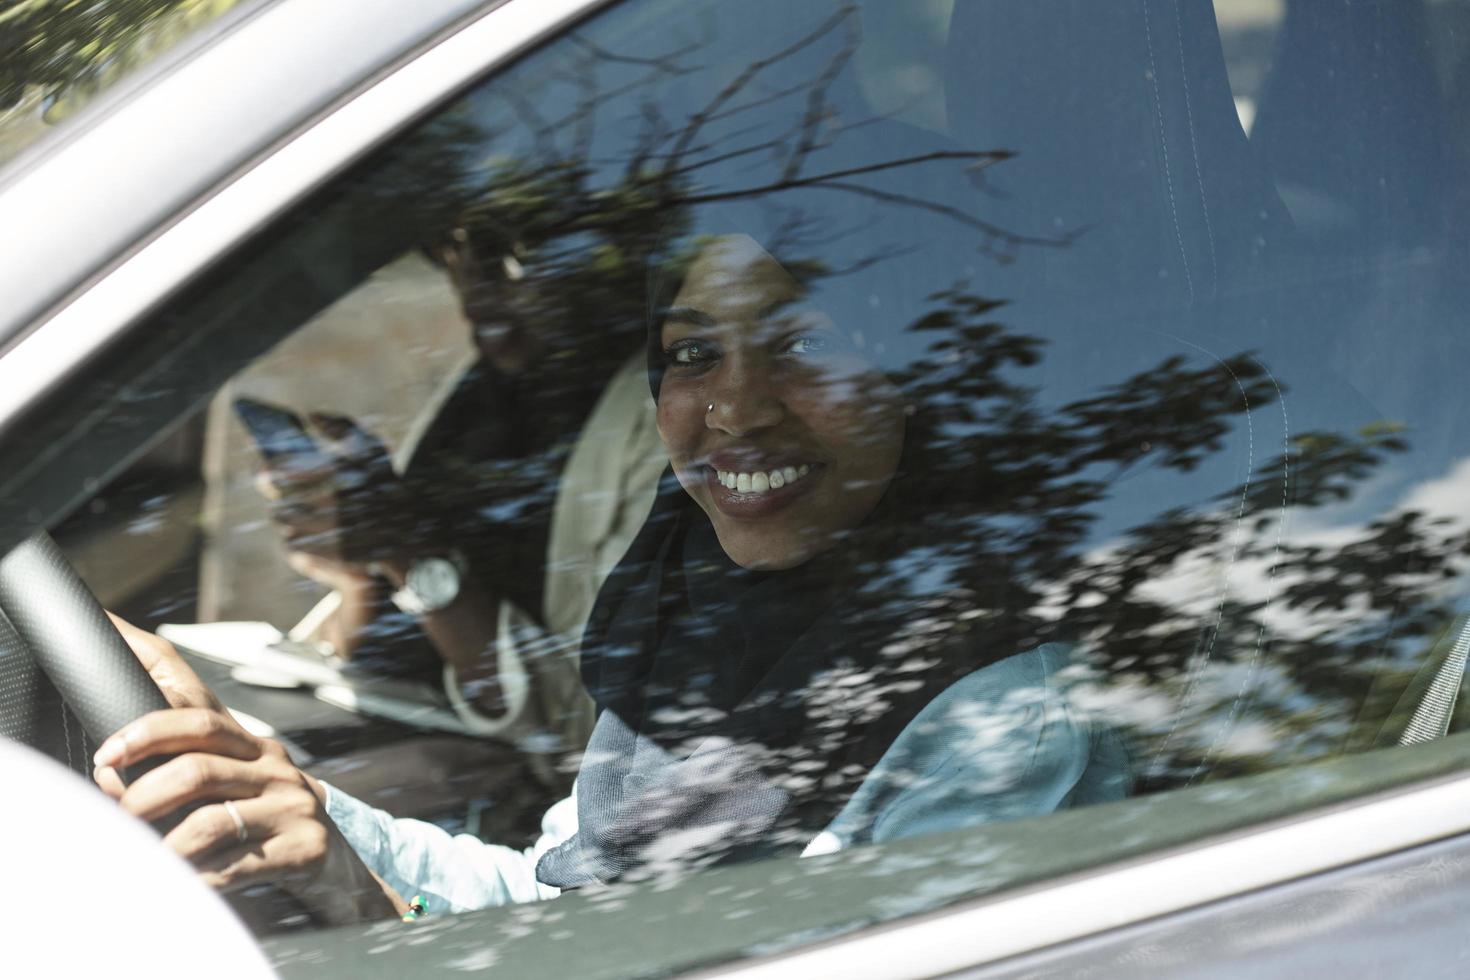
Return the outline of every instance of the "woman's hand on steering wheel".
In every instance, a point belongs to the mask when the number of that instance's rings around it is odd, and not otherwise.
[[[209,885],[226,892],[265,882],[274,883],[297,897],[327,925],[392,915],[402,902],[365,867],[325,814],[325,788],[294,766],[280,743],[253,735],[240,726],[167,642],[114,618],[131,647],[175,708],[144,715],[107,739],[95,755],[97,784],[127,811],[148,822],[194,808],[164,836],[164,843],[193,865]],[[158,754],[176,756],[125,786],[117,772],[123,767]]]
[[[214,694],[182,658],[168,641],[157,635],[138,628],[115,614],[108,611],[107,615],[171,706],[177,708],[204,708],[224,713],[226,709]]]

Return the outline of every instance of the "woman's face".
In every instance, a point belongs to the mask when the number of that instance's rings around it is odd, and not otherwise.
[[[818,311],[804,304],[806,290],[748,236],[720,237],[700,252],[665,318],[661,338],[666,366],[658,403],[658,428],[681,484],[708,515],[727,555],[744,568],[773,570],[790,568],[837,544],[873,510],[896,471],[902,449],[905,415],[899,393]]]

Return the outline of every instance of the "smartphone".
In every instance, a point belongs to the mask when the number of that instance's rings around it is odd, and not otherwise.
[[[234,410],[254,441],[267,466],[307,467],[324,460],[324,454],[310,435],[301,419],[288,409],[246,397],[238,397],[233,403]]]

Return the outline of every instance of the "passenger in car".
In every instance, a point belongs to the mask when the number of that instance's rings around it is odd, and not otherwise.
[[[582,322],[545,294],[566,292],[564,283],[545,285],[527,248],[481,215],[424,248],[444,269],[455,290],[476,351],[473,361],[455,373],[393,456],[380,441],[345,417],[317,415],[312,420],[336,470],[264,470],[257,484],[270,499],[294,569],[337,591],[332,613],[318,629],[347,658],[365,635],[373,654],[364,671],[410,672],[429,646],[450,703],[468,731],[499,743],[474,751],[460,740],[440,755],[471,756],[488,772],[528,767],[536,785],[490,787],[503,819],[512,801],[525,807],[531,820],[569,788],[571,772],[564,763],[581,751],[592,726],[592,707],[578,676],[576,648],[599,586],[642,524],[663,462],[634,334],[612,322],[594,337],[602,346],[569,359],[562,320]],[[326,778],[342,778],[360,795],[403,794],[382,781],[406,752],[436,752],[436,744],[417,740],[325,761],[316,772]],[[458,580],[444,595],[411,596],[414,565],[427,561],[452,561]],[[407,634],[396,622],[412,616],[423,630]]]
[[[936,339],[910,327],[935,300],[931,282],[956,270],[953,240],[909,229],[874,240],[913,243],[855,264],[827,243],[822,264],[789,247],[780,259],[741,228],[758,228],[777,251],[796,214],[779,208],[775,214],[708,220],[687,249],[673,249],[655,283],[659,312],[649,330],[648,373],[669,468],[648,521],[601,592],[582,644],[582,676],[600,712],[572,794],[547,811],[540,840],[525,852],[393,817],[297,772],[275,745],[244,732],[197,693],[172,696],[185,709],[148,716],[111,738],[98,753],[99,781],[131,811],[151,819],[195,800],[236,800],[199,809],[169,834],[169,842],[223,887],[280,876],[340,918],[386,910],[374,874],[398,896],[422,895],[431,910],[457,910],[552,897],[564,890],[763,856],[808,854],[1122,797],[1131,785],[1126,751],[1112,733],[1094,724],[1067,696],[1068,645],[1050,641],[1025,651],[991,648],[969,624],[995,612],[1004,597],[959,588],[912,591],[915,576],[945,574],[924,564],[940,540],[967,550],[956,521],[976,488],[925,482],[943,448],[932,418],[944,397],[921,386]],[[201,752],[187,774],[168,764],[124,790],[110,769],[164,751]],[[129,637],[164,686],[186,668],[155,639]]]

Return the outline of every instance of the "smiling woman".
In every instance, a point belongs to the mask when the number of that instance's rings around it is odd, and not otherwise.
[[[1067,644],[984,642],[964,628],[960,610],[985,610],[998,597],[957,586],[945,614],[906,595],[901,570],[967,511],[973,481],[953,480],[943,496],[928,486],[933,400],[913,396],[935,372],[923,326],[945,286],[961,287],[971,259],[954,241],[954,218],[901,204],[853,207],[841,198],[796,191],[699,211],[652,276],[657,302],[649,325],[648,363],[660,434],[672,466],[646,524],[600,595],[582,643],[582,675],[601,712],[577,780],[577,832],[541,856],[538,880],[564,889],[761,856],[816,852],[1122,797],[1130,784],[1126,754],[1114,736],[1070,704],[1060,675],[1070,659]],[[950,557],[983,568],[983,555],[961,543]]]
[[[835,545],[877,506],[896,470],[903,445],[903,407],[897,391],[818,310],[804,309],[807,289],[749,236],[730,236],[712,241],[694,258],[658,338],[664,363],[657,395],[659,429],[679,481],[710,518],[726,554],[744,568],[771,570],[790,568]]]

